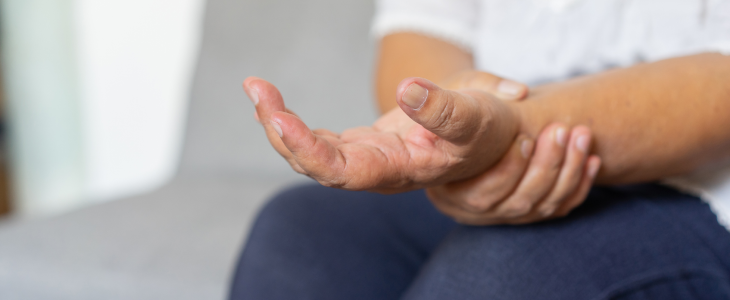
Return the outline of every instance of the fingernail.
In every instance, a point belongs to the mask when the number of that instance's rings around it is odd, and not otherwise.
[[[575,144],[577,149],[584,153],[588,153],[590,140],[588,135],[582,135],[577,138]]]
[[[527,139],[526,139],[522,141],[521,146],[521,152],[524,158],[529,158],[532,152],[532,148],[533,144],[531,140]]]
[[[594,160],[589,164],[588,171],[588,176],[592,178],[595,177],[599,169],[600,165],[600,160]]]
[[[524,87],[520,84],[516,82],[510,80],[504,79],[499,83],[497,87],[497,91],[503,94],[515,97],[518,97],[522,91]]]
[[[555,130],[555,139],[556,143],[562,147],[563,146],[565,146],[567,138],[567,133],[565,128],[561,127],[560,127]]]
[[[249,98],[253,103],[255,105],[257,105],[259,103],[259,99],[258,95],[257,90],[253,88],[249,88],[248,90],[248,94]]]
[[[278,123],[273,120],[270,121],[270,122],[272,126],[279,136],[279,137],[283,137],[283,133],[279,123]]]
[[[403,102],[410,107],[415,110],[417,110],[421,108],[425,102],[428,96],[428,90],[416,83],[412,83],[403,94],[402,99]]]

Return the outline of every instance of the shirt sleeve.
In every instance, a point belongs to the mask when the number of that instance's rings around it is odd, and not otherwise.
[[[372,23],[371,32],[373,37],[379,39],[389,34],[400,32],[413,32],[440,39],[458,46],[468,51],[472,51],[477,20],[479,0],[376,0],[376,13]]]
[[[730,1],[707,1],[706,13],[707,13],[705,22],[706,30],[708,30],[706,44],[704,45],[707,49],[705,50],[721,53],[725,55],[730,55]]]

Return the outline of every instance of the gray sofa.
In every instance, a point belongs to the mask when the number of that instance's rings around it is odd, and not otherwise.
[[[225,297],[235,259],[257,210],[267,198],[284,186],[309,181],[289,170],[288,166],[268,145],[260,127],[253,119],[253,108],[239,86],[244,78],[252,74],[267,79],[279,86],[289,106],[313,127],[324,127],[338,131],[348,127],[370,124],[376,116],[371,100],[373,44],[368,35],[368,26],[374,8],[371,1],[314,0],[310,1],[278,0],[209,0],[206,9],[202,49],[190,95],[190,107],[182,158],[176,178],[159,190],[147,194],[100,204],[50,218],[29,220],[7,219],[0,221],[0,299],[221,299]]]

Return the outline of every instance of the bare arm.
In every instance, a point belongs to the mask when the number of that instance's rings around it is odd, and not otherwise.
[[[531,100],[517,103],[510,103],[521,117],[521,131],[534,137],[547,125],[553,122],[563,122],[569,125],[584,124],[593,130],[595,144],[594,151],[604,160],[597,181],[604,184],[619,184],[655,180],[695,170],[728,158],[730,154],[730,57],[717,54],[708,53],[672,59],[620,69],[613,70],[533,89]]]
[[[440,82],[460,72],[473,69],[473,60],[471,54],[452,44],[436,39],[412,33],[396,33],[384,37],[380,43],[376,74],[376,94],[380,112],[384,114],[397,106],[395,99],[397,85],[405,78],[412,77],[419,77],[428,79],[434,82]]]
[[[571,125],[588,125],[595,134],[594,152],[603,158],[603,166],[598,178],[599,183],[626,183],[654,180],[691,171],[726,157],[730,152],[730,83],[730,57],[717,54],[701,54],[613,70],[540,87],[533,90],[529,101],[514,104],[523,116],[523,132],[534,137],[551,122],[561,122]],[[378,101],[382,113],[396,106],[394,96],[396,87],[402,79],[411,76],[423,77],[435,82],[442,82],[451,76],[473,68],[472,56],[455,46],[439,40],[409,33],[387,35],[381,43],[376,82]]]

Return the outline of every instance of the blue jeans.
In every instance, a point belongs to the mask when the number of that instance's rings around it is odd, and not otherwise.
[[[457,225],[434,209],[422,191],[393,195],[341,191],[313,185],[291,188],[279,194],[261,211],[237,266],[230,293],[230,299],[511,299],[730,299],[730,233],[719,224],[707,205],[698,199],[658,185],[643,185],[619,188],[594,188],[585,203],[566,218],[531,225],[475,227]]]

